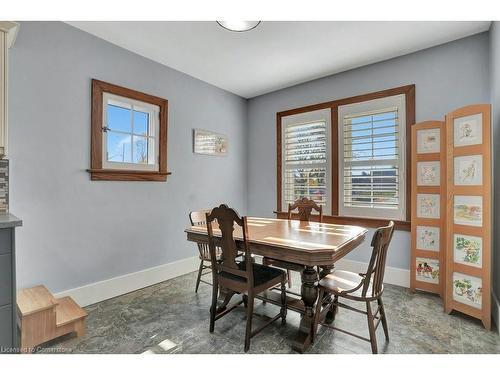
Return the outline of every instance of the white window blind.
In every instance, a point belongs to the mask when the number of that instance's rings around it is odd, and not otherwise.
[[[292,203],[303,197],[307,197],[324,206],[326,212],[329,207],[330,175],[329,166],[330,153],[329,148],[330,109],[289,116],[283,119],[282,125],[283,162],[282,205],[284,210]]]
[[[397,96],[359,103],[339,108],[340,159],[339,178],[339,206],[340,214],[344,216],[359,216],[403,220],[405,213],[405,162],[405,118],[404,95]]]

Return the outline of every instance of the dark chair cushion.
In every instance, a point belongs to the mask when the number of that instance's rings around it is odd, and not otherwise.
[[[270,281],[278,277],[281,277],[285,275],[284,271],[279,269],[255,263],[253,263],[253,268],[254,286],[258,286]],[[220,272],[219,276],[241,282],[246,283],[246,279],[237,275],[232,274],[227,272]],[[239,262],[237,267],[241,270],[246,270],[246,262]]]

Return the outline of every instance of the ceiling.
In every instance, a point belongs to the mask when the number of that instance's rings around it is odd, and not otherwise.
[[[408,22],[393,22],[377,21],[366,22],[334,21],[264,21],[254,30],[242,33],[227,31],[213,21],[140,21],[82,22],[67,22],[78,28],[138,54],[246,98],[249,98],[307,81],[416,51],[488,30],[490,26],[490,21]]]

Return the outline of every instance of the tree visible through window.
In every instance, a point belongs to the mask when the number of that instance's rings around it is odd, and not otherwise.
[[[329,161],[328,138],[330,122],[329,111],[322,110],[309,113],[304,115],[292,116],[283,119],[283,133],[282,137],[283,143],[283,203],[284,207],[300,198],[305,197],[313,200],[317,203],[326,207],[328,203],[327,199],[330,184],[328,166]]]
[[[110,99],[105,95],[107,99],[105,116],[107,123],[105,128],[106,150],[106,162],[127,164],[128,163],[146,165],[156,165],[156,138],[158,119],[158,109],[153,107],[148,110],[147,108],[140,108],[132,103],[129,103],[125,100]]]

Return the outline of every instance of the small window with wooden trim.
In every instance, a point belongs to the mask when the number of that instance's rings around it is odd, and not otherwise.
[[[168,174],[167,169],[167,118],[168,100],[97,80],[92,80],[92,134],[91,167],[90,171],[92,180],[149,181],[165,181]]]

